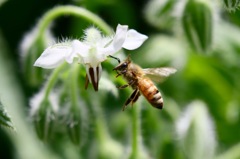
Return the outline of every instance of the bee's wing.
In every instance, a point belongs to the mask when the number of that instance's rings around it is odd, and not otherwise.
[[[144,74],[151,79],[156,82],[162,82],[169,76],[177,71],[175,68],[167,67],[162,67],[160,68],[147,68],[143,69]]]

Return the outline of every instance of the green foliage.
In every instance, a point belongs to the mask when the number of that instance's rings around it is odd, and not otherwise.
[[[51,135],[52,130],[53,126],[53,122],[54,116],[53,112],[51,108],[51,105],[49,101],[42,101],[39,107],[40,107],[36,114],[35,113],[33,119],[36,131],[37,134],[40,139],[44,140],[48,140],[50,135]]]
[[[49,1],[43,2],[37,7],[41,12],[36,10],[28,17],[24,17],[30,13],[28,9],[35,6],[31,3],[22,1],[18,7],[22,12],[13,12],[17,2],[7,1],[0,7],[0,34],[0,98],[7,104],[0,108],[0,125],[12,127],[12,120],[17,131],[17,135],[12,135],[10,131],[6,131],[14,147],[9,146],[5,147],[14,151],[16,158],[30,159],[35,158],[100,158],[104,159],[127,158],[165,158],[182,159],[189,158],[193,159],[204,158],[231,159],[240,158],[240,126],[240,85],[239,81],[240,75],[240,37],[238,1],[200,0],[189,0],[169,1],[165,0],[137,1],[117,0],[109,1],[97,0],[91,1],[86,0],[82,1],[69,1],[73,6],[59,6],[59,2]],[[179,71],[164,82],[156,85],[161,93],[164,101],[164,108],[159,110],[151,106],[143,96],[132,106],[128,106],[125,111],[121,111],[124,103],[132,92],[132,88],[120,89],[114,87],[126,84],[122,77],[115,78],[117,74],[112,69],[117,65],[117,61],[109,58],[102,63],[103,72],[99,84],[99,91],[95,92],[91,84],[85,89],[86,68],[76,62],[71,65],[66,63],[53,70],[46,70],[31,66],[53,39],[57,39],[82,38],[84,29],[93,25],[106,35],[110,35],[118,23],[127,25],[148,36],[148,40],[136,51],[127,51],[123,50],[116,55],[122,62],[129,53],[134,62],[145,68],[166,66],[175,68]],[[11,14],[23,20],[16,29],[9,32],[7,26],[14,26],[12,18]],[[6,112],[5,108],[13,118],[11,120]],[[234,12],[227,12],[225,8],[236,11]],[[40,23],[35,24],[38,18]]]
[[[3,126],[8,127],[13,129],[15,127],[13,127],[11,119],[9,115],[8,115],[1,102],[0,103],[0,125]]]
[[[165,30],[165,29],[169,29],[174,27],[175,24],[176,26],[176,21],[177,15],[174,15],[173,13],[176,6],[177,1],[175,0],[165,0],[161,1],[155,0],[151,0],[147,5],[145,9],[145,15],[148,22],[157,28]]]
[[[224,3],[226,7],[229,11],[233,11],[237,9],[239,7],[240,1],[238,0],[223,0]]]
[[[21,49],[22,55],[22,59],[23,67],[24,77],[26,81],[26,83],[32,87],[36,87],[37,86],[43,82],[43,78],[44,70],[37,68],[30,67],[34,64],[36,58],[41,55],[39,54],[42,51],[40,50],[44,50],[47,46],[45,43],[45,41],[51,41],[49,40],[45,40],[38,38],[39,39],[35,39],[34,34],[36,33],[32,33],[32,31],[30,34],[25,37],[26,41],[27,42],[22,42],[22,45],[27,45],[23,43],[29,43],[29,41],[27,40],[31,39],[31,42],[29,46],[22,46],[22,51]]]
[[[212,42],[212,29],[213,25],[211,9],[206,3],[196,0],[191,0],[187,2],[187,3],[184,10],[182,19],[183,27],[185,33],[189,43],[190,43],[194,50],[198,52],[208,52]]]

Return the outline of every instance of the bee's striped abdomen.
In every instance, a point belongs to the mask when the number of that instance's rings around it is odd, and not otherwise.
[[[143,78],[139,80],[138,87],[141,92],[149,102],[153,106],[159,109],[162,109],[163,105],[163,100],[161,95],[157,88],[151,80],[147,78]]]

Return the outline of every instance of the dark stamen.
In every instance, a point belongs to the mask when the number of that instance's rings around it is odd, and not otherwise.
[[[95,80],[94,71],[92,67],[90,67],[89,70],[89,72],[91,80],[92,83],[95,91],[98,91],[98,78],[96,82]],[[98,68],[98,67],[97,66],[97,68]]]
[[[99,76],[99,67],[97,67],[97,81],[99,81],[100,77]],[[99,82],[97,82],[97,83],[98,83]]]

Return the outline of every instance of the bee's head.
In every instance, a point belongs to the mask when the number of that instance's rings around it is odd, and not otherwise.
[[[128,57],[125,61],[122,62],[113,69],[114,70],[116,70],[119,74],[123,74],[127,72],[128,67],[131,62],[131,60],[129,56]]]

